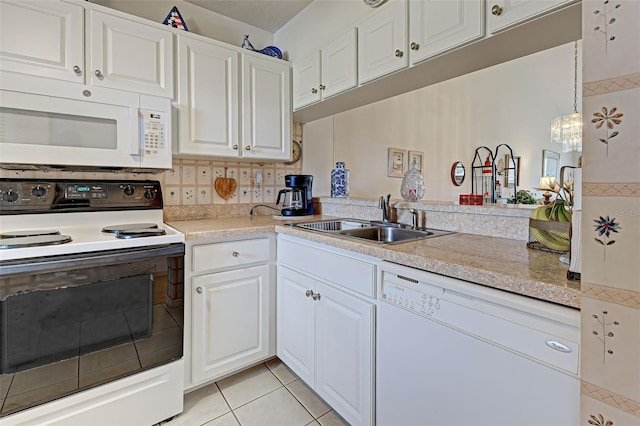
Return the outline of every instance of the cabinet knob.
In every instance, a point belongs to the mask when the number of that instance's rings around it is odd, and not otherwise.
[[[82,71],[79,66],[75,65],[73,67],[74,74],[75,72],[77,75],[81,75],[82,73]]]
[[[85,89],[85,90],[82,91],[82,94],[86,97],[90,97],[92,94],[90,90]]]
[[[237,257],[239,256],[239,252],[235,251],[233,253],[232,251],[232,255],[233,257]]]
[[[95,76],[99,78],[100,79],[102,79],[104,77],[101,71],[100,70],[96,70],[95,72]]]
[[[320,300],[321,296],[320,293],[316,293],[312,295],[312,299],[315,301],[316,301]]]
[[[402,51],[398,49],[396,50],[395,51],[395,56],[399,58],[403,57],[403,51]]]
[[[320,90],[325,90],[326,86],[321,84],[319,87]]]
[[[245,150],[250,151],[251,150],[251,146],[247,146],[246,145]]]
[[[410,48],[415,51],[417,51],[419,49],[420,45],[418,43],[414,42],[413,42],[410,44]]]
[[[236,150],[238,150],[238,145],[236,144],[237,145],[233,145],[233,149]]]
[[[496,16],[500,16],[502,14],[503,10],[499,5],[493,5],[493,8],[492,6],[491,11],[492,15]]]
[[[312,88],[311,91],[312,94],[315,94],[319,91],[315,88]]]
[[[202,287],[198,287],[197,286],[196,291],[198,294],[202,294],[203,293],[203,289]]]
[[[311,290],[306,290],[305,295],[306,297],[310,297],[314,295],[314,292]]]

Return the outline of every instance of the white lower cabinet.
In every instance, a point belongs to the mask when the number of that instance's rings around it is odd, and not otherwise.
[[[189,243],[185,266],[187,279],[184,284],[190,286],[189,291],[185,290],[186,305],[191,315],[186,315],[185,333],[186,383],[184,388],[188,390],[241,370],[275,355],[275,266],[272,261],[275,254],[275,237],[269,236],[231,241]]]
[[[305,267],[310,263],[295,265],[287,263],[287,258],[279,256],[286,254],[288,241],[279,241],[278,246],[279,263],[278,268],[277,313],[277,353],[280,359],[346,420],[353,425],[369,425],[374,423],[374,345],[375,303],[342,289],[340,285],[330,284],[317,275],[306,275]],[[308,259],[317,266],[322,256],[312,256],[315,260]],[[306,247],[310,255],[316,249]],[[319,255],[324,250],[318,250]],[[324,267],[331,268],[331,264]]]

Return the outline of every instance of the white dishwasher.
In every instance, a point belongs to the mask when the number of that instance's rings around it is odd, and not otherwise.
[[[580,395],[579,368],[580,315],[578,310],[382,261],[377,325],[376,398],[376,423],[381,426],[422,425],[545,425],[566,426],[579,424],[579,399]]]

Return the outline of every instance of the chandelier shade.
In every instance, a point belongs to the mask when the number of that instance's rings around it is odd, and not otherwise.
[[[552,119],[551,124],[551,142],[562,144],[562,152],[582,151],[582,131],[583,125],[582,116],[577,110],[577,83],[578,61],[578,42],[574,41],[574,112],[568,115],[558,116]]]

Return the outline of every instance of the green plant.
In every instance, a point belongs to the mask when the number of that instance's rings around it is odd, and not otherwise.
[[[537,204],[537,201],[534,196],[533,193],[527,190],[518,190],[515,198],[510,198],[507,202],[510,204]]]

